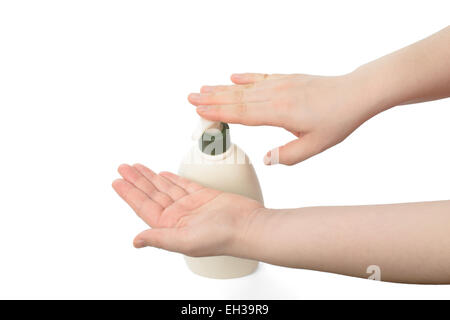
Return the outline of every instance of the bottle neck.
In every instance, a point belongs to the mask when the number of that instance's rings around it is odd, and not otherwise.
[[[208,129],[203,133],[198,142],[199,144],[199,148],[204,154],[211,155],[219,155],[224,153],[231,147],[231,142],[229,128],[228,124],[222,122],[220,128],[212,128]]]

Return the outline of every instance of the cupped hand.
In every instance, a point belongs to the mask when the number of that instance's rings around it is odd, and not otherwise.
[[[342,141],[352,132],[365,121],[372,116],[364,106],[367,102],[362,98],[364,94],[363,90],[359,90],[361,82],[350,74],[345,76],[327,77],[296,74],[292,75],[235,74],[230,78],[236,85],[222,86],[204,86],[199,93],[190,94],[188,100],[197,107],[197,111],[200,116],[209,120],[248,125],[268,125],[282,127],[294,134],[296,139],[282,146],[269,151],[264,158],[264,162],[269,165],[277,163],[292,165],[302,161]]]
[[[158,175],[143,165],[137,164],[132,166],[126,165],[121,165],[118,170],[123,179],[118,179],[113,182],[113,188],[130,206],[142,220],[146,222],[151,228],[139,234],[134,241],[135,247],[139,248],[147,246],[151,246],[182,253],[192,256],[230,255],[234,249],[245,236],[247,226],[263,206],[258,202],[238,195],[207,188],[169,172],[162,172]]]

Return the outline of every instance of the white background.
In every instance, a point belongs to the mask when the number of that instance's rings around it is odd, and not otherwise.
[[[176,171],[179,162],[191,143],[190,136],[198,117],[185,98],[205,84],[226,84],[232,72],[299,73],[331,75],[346,73],[360,65],[425,37],[447,26],[450,9],[449,1],[165,1],[0,1],[0,298],[348,298],[450,298],[450,286],[422,286],[382,283],[330,274],[264,265],[252,276],[233,280],[210,280],[190,274],[180,255],[151,248],[137,250],[132,247],[132,238],[146,227],[113,191],[110,184],[118,175],[115,170],[119,164],[141,162],[158,171],[165,170]],[[261,182],[267,206],[275,208],[321,205],[369,204],[449,199],[450,183],[450,108],[449,99],[392,109],[370,120],[341,144],[295,167],[265,167],[261,160],[266,151],[291,139],[291,135],[278,128],[231,126],[232,137],[252,158]]]

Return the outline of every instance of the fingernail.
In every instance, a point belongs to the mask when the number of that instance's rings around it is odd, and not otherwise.
[[[145,246],[145,241],[143,240],[136,240],[135,243],[135,247],[137,248],[141,248]]]
[[[200,113],[205,113],[211,111],[213,108],[213,106],[207,105],[205,106],[201,106],[197,107],[197,111]]]
[[[266,155],[265,155],[263,160],[265,165],[271,165],[271,153],[269,150],[269,153],[268,151]]]
[[[267,153],[264,157],[264,164],[269,165],[279,164],[279,150],[280,149],[276,148],[268,152]]]
[[[193,93],[189,95],[189,98],[194,101],[199,101],[201,96],[201,95],[197,93]]]
[[[243,75],[241,74],[233,74],[232,77],[236,79],[242,79],[243,77]]]

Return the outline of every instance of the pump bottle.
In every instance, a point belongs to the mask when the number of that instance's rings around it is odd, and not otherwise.
[[[210,188],[241,195],[263,203],[263,197],[256,173],[247,155],[236,145],[231,142],[229,126],[225,123],[201,119],[198,127],[193,136],[196,143],[184,158],[179,168],[179,175]],[[225,279],[241,277],[250,274],[256,270],[258,262],[251,260],[227,256],[199,257],[193,257],[185,256],[185,260],[190,270],[199,275],[211,278]]]

